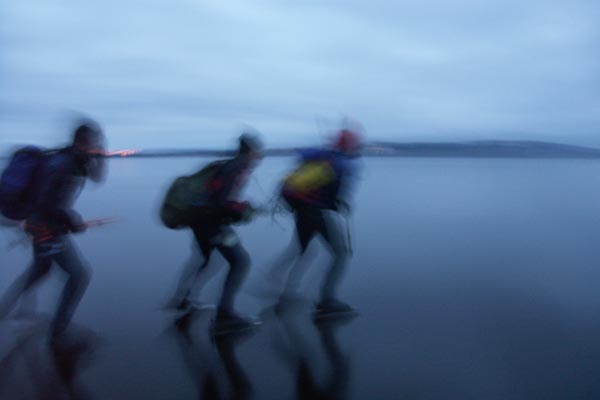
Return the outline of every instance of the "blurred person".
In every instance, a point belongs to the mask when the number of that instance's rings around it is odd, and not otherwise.
[[[236,199],[252,171],[262,157],[262,144],[258,136],[246,133],[240,137],[237,153],[233,158],[210,163],[194,175],[178,178],[169,189],[161,210],[161,217],[164,224],[171,228],[190,227],[204,260],[200,265],[193,263],[187,265],[184,269],[173,297],[167,304],[167,308],[183,311],[194,305],[194,301],[201,273],[205,271],[214,250],[218,251],[229,264],[229,269],[217,308],[214,327],[216,333],[231,329],[250,327],[259,324],[256,320],[238,315],[234,310],[234,300],[250,268],[250,258],[231,225],[237,223],[250,222],[255,212],[248,202],[241,202]]]
[[[90,281],[91,272],[71,239],[71,233],[83,233],[87,227],[80,215],[74,210],[73,206],[87,179],[100,183],[105,175],[105,162],[104,137],[101,127],[93,120],[84,120],[74,130],[71,144],[59,150],[47,153],[35,168],[35,182],[30,184],[27,210],[23,210],[24,201],[20,200],[10,206],[11,201],[7,196],[3,196],[3,211],[8,217],[26,218],[25,229],[33,243],[33,264],[8,288],[0,302],[0,318],[6,317],[18,300],[46,276],[54,264],[58,265],[67,277],[49,332],[51,340],[59,338],[68,325]],[[14,171],[10,172],[14,175],[4,173],[3,178],[15,177]],[[18,208],[20,212],[10,212]]]
[[[338,299],[337,293],[351,250],[349,230],[345,236],[339,221],[339,214],[347,215],[351,212],[348,197],[356,169],[354,161],[360,154],[361,141],[358,133],[349,129],[342,129],[337,134],[330,148],[310,149],[301,152],[299,166],[285,178],[281,190],[281,196],[294,215],[295,225],[295,236],[289,248],[272,270],[267,275],[272,287],[277,287],[284,280],[284,289],[279,299],[279,305],[284,306],[298,298],[298,288],[305,268],[307,249],[312,240],[319,235],[331,253],[332,259],[321,287],[318,301],[315,308],[315,313],[320,314],[347,312],[353,312],[353,308]],[[294,250],[299,253],[293,258]],[[288,268],[291,261],[294,266]]]

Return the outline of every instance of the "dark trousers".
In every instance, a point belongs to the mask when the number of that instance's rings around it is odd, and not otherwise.
[[[183,300],[194,296],[194,292],[203,281],[202,274],[206,270],[210,257],[214,250],[218,251],[229,264],[229,269],[219,303],[219,309],[223,311],[232,312],[235,298],[248,272],[250,265],[250,260],[249,256],[241,244],[237,235],[231,227],[224,225],[209,225],[199,224],[192,227],[193,234],[200,249],[203,258],[202,262],[194,261],[186,266],[180,278],[175,298]]]
[[[0,316],[6,315],[13,307],[20,297],[31,289],[47,275],[55,262],[67,276],[67,280],[62,292],[57,310],[53,319],[51,331],[52,335],[60,334],[68,325],[90,281],[91,273],[82,260],[75,246],[66,234],[41,243],[34,243],[33,250],[34,259],[32,265],[12,284],[4,295],[0,303]]]
[[[296,239],[299,245],[301,256],[305,253],[310,243],[315,237],[320,236],[324,241],[331,253],[332,259],[320,290],[321,301],[333,299],[337,298],[337,291],[342,278],[345,272],[349,253],[345,239],[339,226],[333,218],[333,215],[328,215],[328,211],[300,203],[291,201],[289,202],[294,214],[295,219]],[[298,285],[303,273],[301,263],[295,263],[288,277],[286,288],[287,292]]]

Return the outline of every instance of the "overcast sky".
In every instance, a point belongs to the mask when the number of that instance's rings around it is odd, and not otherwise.
[[[600,1],[485,0],[331,1],[171,0],[110,0],[96,1],[0,0],[0,146],[16,142],[36,142],[48,145],[63,138],[74,112],[84,112],[103,123],[112,147],[226,147],[245,123],[257,128],[271,146],[302,144],[321,140],[320,132],[344,114],[362,122],[370,139],[398,140],[539,139],[600,146]]]

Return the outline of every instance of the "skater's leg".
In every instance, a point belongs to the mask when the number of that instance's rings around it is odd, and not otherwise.
[[[0,319],[5,317],[11,311],[15,304],[24,293],[28,291],[48,273],[52,263],[52,257],[40,255],[39,247],[34,248],[34,260],[29,268],[20,275],[10,286],[5,293],[0,301]]]
[[[229,265],[229,270],[227,275],[219,305],[219,309],[228,312],[232,312],[234,308],[234,300],[250,268],[250,258],[248,254],[241,244],[238,237],[231,229],[226,229],[223,236],[228,238],[217,245],[217,249],[227,261]]]
[[[290,270],[285,284],[284,295],[289,295],[298,291],[300,283],[306,269],[303,263],[307,248],[317,232],[313,215],[307,212],[295,212],[296,239],[297,245],[300,250],[300,254],[296,259]]]
[[[52,337],[61,334],[68,325],[82,297],[88,286],[91,276],[91,270],[85,265],[78,252],[75,246],[68,238],[64,238],[64,250],[60,253],[55,255],[55,259],[57,263],[68,276],[67,281],[63,289],[56,314],[52,323],[51,333]]]
[[[347,263],[349,256],[349,252],[343,236],[342,231],[336,221],[331,218],[327,218],[323,215],[317,229],[327,244],[331,252],[332,258],[331,262],[327,271],[325,277],[320,293],[321,302],[333,300],[337,300],[337,291],[341,281],[345,273]]]
[[[169,307],[176,308],[182,307],[186,301],[195,297],[199,288],[199,277],[201,273],[205,269],[209,262],[211,252],[203,242],[197,239],[193,245],[194,247],[191,258],[185,266],[178,282],[177,288],[173,297],[169,303]]]

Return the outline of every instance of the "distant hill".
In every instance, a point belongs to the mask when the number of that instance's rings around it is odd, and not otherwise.
[[[371,157],[445,157],[468,158],[584,158],[591,159],[600,158],[600,149],[596,148],[540,141],[498,140],[487,140],[485,141],[450,142],[396,142],[380,141],[367,143],[362,152],[364,156]],[[232,150],[210,149],[127,149],[110,152],[109,158],[126,158],[201,157],[227,157],[236,153]],[[297,153],[302,148],[272,148],[265,151],[265,156],[291,156]],[[10,154],[0,154],[0,160],[7,159]]]
[[[451,142],[410,142],[406,143],[392,142],[371,142],[366,145],[363,151],[363,156],[374,157],[457,157],[480,158],[600,158],[600,149],[595,148],[539,141],[512,141],[490,140],[488,141]],[[203,149],[160,149],[152,150],[144,150],[113,152],[112,157],[179,157],[202,156],[225,157],[235,153],[231,151]],[[265,150],[265,156],[287,156],[295,154],[299,149],[295,148],[280,148]]]
[[[365,155],[407,157],[477,157],[486,158],[490,157],[499,158],[600,158],[600,149],[541,141],[510,141],[490,140],[488,141],[451,142],[416,142],[410,143],[378,142],[370,143],[365,150]]]
[[[234,155],[236,152],[232,150],[204,149],[141,149],[135,150],[116,151],[111,153],[110,157],[137,157],[145,158],[162,157],[203,157],[226,157]],[[286,148],[282,149],[269,149],[265,150],[265,156],[282,156],[291,155],[297,152],[297,149],[291,148]]]

